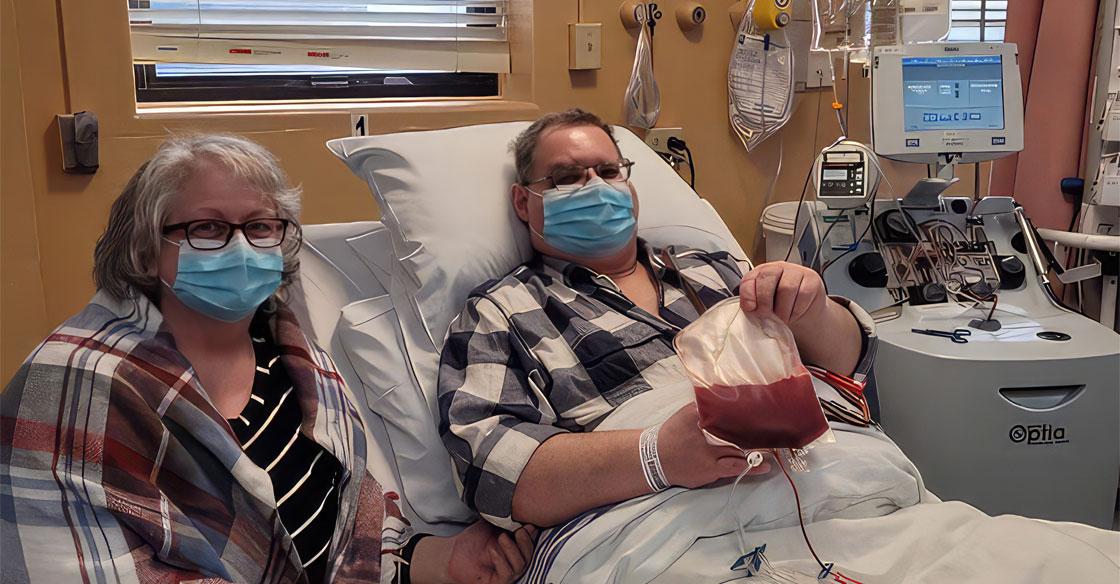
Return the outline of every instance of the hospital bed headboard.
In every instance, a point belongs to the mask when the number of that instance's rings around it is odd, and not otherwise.
[[[338,139],[328,142],[328,148],[343,160],[355,174],[367,181],[382,211],[382,219],[390,233],[399,272],[390,291],[398,301],[409,303],[409,312],[421,325],[413,339],[418,350],[439,351],[451,321],[460,313],[469,291],[488,279],[502,277],[530,257],[529,234],[511,208],[509,194],[514,175],[510,143],[529,123],[511,122],[441,130]],[[632,178],[640,200],[639,234],[652,242],[682,244],[707,249],[726,249],[743,258],[743,252],[713,208],[690,189],[677,173],[630,131],[617,126],[614,131],[623,155],[635,162]],[[421,367],[428,370],[417,375],[424,391],[434,400],[435,365],[429,358]]]

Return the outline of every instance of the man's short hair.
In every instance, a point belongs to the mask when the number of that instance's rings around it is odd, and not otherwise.
[[[617,150],[617,142],[614,137],[612,127],[606,124],[596,115],[579,108],[573,108],[568,110],[546,114],[533,123],[516,138],[512,145],[515,156],[515,163],[518,183],[526,185],[538,177],[529,176],[533,167],[535,151],[541,134],[552,128],[583,126],[593,126],[602,129],[611,139],[615,144]]]

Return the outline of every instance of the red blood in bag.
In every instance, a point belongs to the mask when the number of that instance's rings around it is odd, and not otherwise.
[[[814,390],[810,374],[806,371],[768,384],[727,386],[719,385],[706,388],[695,387],[700,426],[711,434],[745,449],[760,448],[801,448],[813,442],[828,430],[828,425]]]

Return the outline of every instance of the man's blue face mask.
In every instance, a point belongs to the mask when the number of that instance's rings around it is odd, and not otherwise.
[[[237,233],[227,246],[214,250],[198,250],[187,244],[186,240],[178,243],[169,241],[180,248],[175,283],[168,286],[182,303],[200,314],[225,322],[236,322],[253,314],[280,286],[283,270],[283,258],[280,246],[262,249],[251,246],[241,233]]]
[[[544,220],[542,233],[537,234],[550,246],[571,256],[592,258],[603,257],[616,253],[625,247],[633,237],[636,227],[631,193],[616,187],[595,176],[581,187],[574,189],[563,189],[553,188],[540,193],[533,192],[542,198]]]

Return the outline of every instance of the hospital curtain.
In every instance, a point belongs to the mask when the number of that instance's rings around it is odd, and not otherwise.
[[[194,63],[276,65],[318,65],[404,72],[440,71],[444,72],[504,73],[509,71],[506,0],[129,0],[129,15],[134,63]]]
[[[1080,175],[1081,152],[1086,128],[1086,95],[1089,87],[1098,2],[1087,0],[1010,0],[1008,8],[1005,41],[1017,44],[1024,99],[1024,149],[1019,154],[995,161],[993,165],[990,193],[994,195],[1014,195],[1039,227],[1067,229],[1072,213],[1072,206],[1063,197],[1059,189],[1060,178]]]

